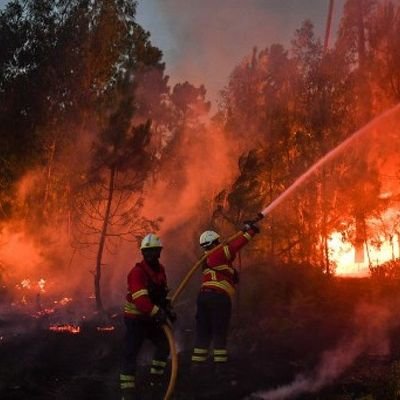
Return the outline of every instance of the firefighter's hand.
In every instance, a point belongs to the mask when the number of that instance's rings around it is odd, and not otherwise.
[[[255,223],[254,221],[245,221],[243,222],[244,226],[242,230],[244,231],[242,232],[248,232],[246,231],[253,230],[256,234],[260,233],[260,229],[259,228]]]
[[[166,303],[165,310],[168,318],[173,324],[177,319],[177,315],[175,311],[173,309],[173,305],[172,307],[171,300],[168,298],[166,298]]]
[[[161,308],[159,308],[157,312],[154,314],[152,318],[154,322],[158,325],[162,325],[166,323],[168,317],[166,312]]]
[[[174,323],[177,319],[177,315],[175,311],[171,308],[166,311],[168,319],[172,322],[170,323]]]

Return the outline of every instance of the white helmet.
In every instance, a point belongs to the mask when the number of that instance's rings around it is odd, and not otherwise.
[[[204,231],[200,236],[199,242],[201,247],[207,247],[220,237],[220,235],[214,231],[208,230],[209,231]]]
[[[161,242],[158,236],[153,233],[149,233],[142,240],[140,248],[141,250],[151,248],[161,248],[163,247]]]

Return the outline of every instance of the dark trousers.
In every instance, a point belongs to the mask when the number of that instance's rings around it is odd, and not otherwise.
[[[125,349],[122,368],[122,374],[135,375],[136,367],[136,361],[140,350],[143,344],[146,339],[150,340],[156,347],[153,359],[153,366],[155,361],[165,363],[166,363],[169,353],[169,346],[168,341],[161,327],[153,322],[145,320],[133,319],[125,317],[126,332],[125,339]]]
[[[214,354],[214,361],[219,361],[218,356],[216,359],[215,355],[222,355],[224,360],[227,354],[226,351],[227,338],[231,314],[231,301],[228,295],[214,291],[201,291],[198,297],[197,302],[196,327],[196,333],[194,355],[193,361],[202,361],[202,354],[206,355],[205,351],[213,342]]]

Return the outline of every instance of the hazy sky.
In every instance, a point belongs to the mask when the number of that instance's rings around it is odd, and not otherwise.
[[[310,19],[315,26],[317,35],[323,39],[328,8],[329,0],[171,0],[138,0],[138,20],[152,35],[152,42],[163,50],[168,72],[172,82],[187,80],[195,84],[204,83],[212,100],[214,100],[218,92],[226,84],[229,74],[242,58],[251,52],[253,47],[264,48],[274,43],[288,45],[295,31],[305,19]],[[333,33],[335,33],[345,0],[335,0]]]
[[[226,84],[229,74],[245,55],[251,53],[253,47],[264,48],[274,43],[280,43],[288,45],[295,31],[306,18],[310,19],[314,24],[318,35],[323,38],[329,0],[138,0],[138,22],[151,32],[153,43],[163,50],[168,72],[171,78],[171,83],[187,80],[197,85],[203,83],[208,90],[209,97],[214,100],[218,92]],[[335,0],[334,31],[336,30],[345,0]],[[7,0],[0,0],[0,7],[5,5]]]

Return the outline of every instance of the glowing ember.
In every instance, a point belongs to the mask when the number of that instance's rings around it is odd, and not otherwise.
[[[45,290],[46,279],[45,281],[42,277],[38,282],[38,286],[41,292],[44,292]]]
[[[58,332],[74,334],[79,334],[80,332],[80,328],[79,326],[71,325],[51,325],[48,329],[54,332]]]
[[[55,309],[51,308],[47,308],[42,310],[38,312],[37,311],[37,316],[44,316],[52,314],[55,312]]]
[[[64,297],[64,298],[58,301],[56,300],[53,302],[56,304],[65,305],[71,302],[72,300],[72,298]]]
[[[25,279],[21,281],[20,285],[22,288],[29,289],[31,288],[31,283],[30,279]]]
[[[111,326],[107,327],[97,327],[97,331],[106,332],[114,331],[115,329],[115,327],[114,326]]]

